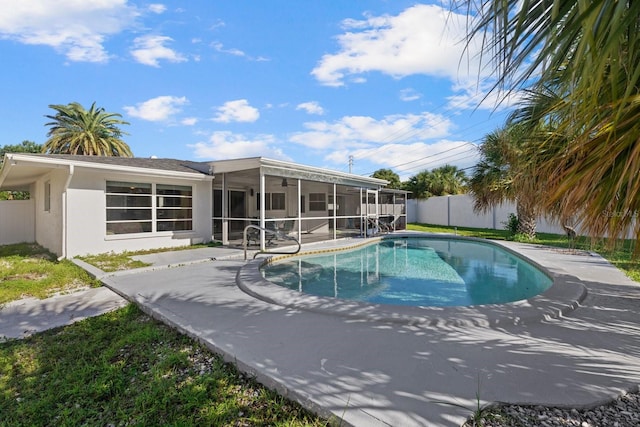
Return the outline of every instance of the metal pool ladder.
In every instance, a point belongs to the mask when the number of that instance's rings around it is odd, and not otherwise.
[[[277,254],[294,255],[300,252],[301,248],[301,244],[297,238],[286,235],[282,233],[278,230],[264,228],[253,224],[250,224],[244,228],[243,235],[244,259],[247,260],[247,246],[249,241],[247,238],[248,230],[252,229],[274,235],[276,240],[291,240],[295,241],[297,245],[297,249],[293,252],[274,251],[260,250],[254,254],[253,259],[260,254]]]

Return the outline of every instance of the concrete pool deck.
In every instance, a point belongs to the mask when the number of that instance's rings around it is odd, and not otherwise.
[[[236,287],[236,274],[245,265],[241,251],[224,248],[216,248],[143,256],[155,266],[101,277],[107,286],[139,305],[144,311],[199,340],[267,385],[326,416],[332,416],[357,426],[459,426],[476,408],[478,394],[482,404],[497,402],[538,404],[565,407],[584,407],[603,403],[629,390],[637,390],[640,379],[640,286],[600,257],[584,253],[572,254],[552,248],[508,242],[499,243],[524,255],[570,283],[584,285],[588,292],[580,303],[558,316],[544,316],[521,323],[427,323],[395,322],[337,315],[285,307],[252,297]],[[314,244],[312,249],[333,248],[350,242],[329,242],[324,246]]]
[[[149,313],[203,342],[266,384],[327,416],[332,415],[354,425],[451,426],[461,424],[476,406],[477,392],[482,404],[493,402],[523,403],[582,407],[601,403],[629,390],[635,390],[640,382],[640,287],[600,257],[587,254],[569,254],[556,249],[510,242],[500,243],[526,256],[555,274],[584,285],[589,292],[579,307],[563,316],[521,324],[485,325],[417,325],[372,321],[284,307],[259,300],[241,291],[235,284],[237,270],[245,264],[243,260],[215,256],[217,260],[170,268],[151,269],[104,278],[105,283],[138,304]],[[330,242],[304,249],[332,249],[350,242]]]

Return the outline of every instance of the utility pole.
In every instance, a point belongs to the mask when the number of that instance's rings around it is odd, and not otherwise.
[[[353,161],[353,155],[349,155],[349,171],[350,175],[352,173]]]

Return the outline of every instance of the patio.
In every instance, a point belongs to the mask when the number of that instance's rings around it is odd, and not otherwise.
[[[584,285],[588,291],[586,299],[575,309],[562,316],[519,325],[504,323],[489,326],[457,325],[420,326],[358,319],[278,306],[258,300],[240,291],[235,283],[238,269],[245,264],[239,257],[242,252],[229,248],[209,248],[193,252],[191,263],[184,252],[172,263],[170,254],[145,255],[145,261],[156,263],[155,267],[108,276],[103,279],[108,286],[140,305],[145,311],[204,343],[262,382],[324,415],[340,418],[353,425],[458,426],[476,409],[476,392],[481,403],[504,402],[576,407],[600,404],[628,390],[636,390],[640,379],[640,343],[636,337],[640,328],[640,287],[600,257],[568,254],[544,247],[508,242],[507,246],[525,255],[567,281]],[[347,241],[331,241],[325,247],[333,249]],[[305,248],[319,249],[323,244],[312,244]],[[506,306],[501,309],[506,313],[511,309]]]

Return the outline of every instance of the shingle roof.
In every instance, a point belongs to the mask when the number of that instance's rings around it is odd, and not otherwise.
[[[40,156],[48,158],[82,162],[96,163],[108,165],[121,166],[139,168],[178,171],[176,172],[199,173],[208,174],[209,168],[209,163],[205,162],[196,162],[184,160],[160,158],[151,158],[103,156],[76,155],[58,154],[30,154],[28,155]]]

